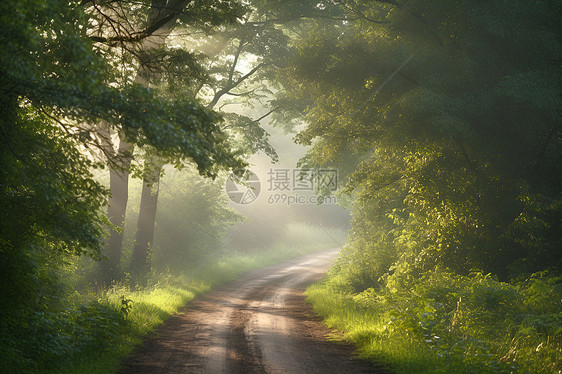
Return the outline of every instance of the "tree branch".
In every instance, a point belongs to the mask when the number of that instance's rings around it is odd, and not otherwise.
[[[217,104],[221,97],[230,92],[231,89],[235,88],[251,76],[258,70],[262,67],[266,65],[265,63],[260,63],[252,69],[247,73],[234,82],[229,82],[226,87],[217,91],[212,100],[207,106],[208,109],[211,109]]]
[[[115,45],[115,43],[132,43],[139,42],[154,35],[159,30],[163,28],[168,24],[176,19],[181,13],[183,9],[190,0],[179,0],[172,6],[166,6],[163,2],[160,6],[158,1],[154,0],[151,6],[153,13],[151,17],[151,21],[147,27],[142,30],[124,34],[120,32],[114,27],[114,23],[118,23],[102,11],[96,3],[95,1],[91,1],[94,7],[111,25],[115,35],[107,37],[99,36],[91,36],[90,39],[96,42],[99,42],[111,45]]]
[[[274,112],[278,110],[281,106],[277,106],[269,111],[265,114],[258,118],[259,119],[254,120],[254,122],[259,122],[263,119],[270,115]]]
[[[236,53],[235,53],[233,62],[230,69],[228,78],[228,82],[227,86],[229,86],[232,84],[234,72],[239,59],[239,57],[242,51],[244,44],[243,40],[241,39],[237,48]]]
[[[252,91],[249,91],[242,93],[227,92],[224,94],[238,97],[244,96],[247,96],[255,92],[255,90],[250,90]]]

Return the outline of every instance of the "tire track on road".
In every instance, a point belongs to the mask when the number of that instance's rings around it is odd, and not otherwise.
[[[348,344],[335,343],[326,339],[333,331],[323,325],[310,306],[305,303],[304,291],[308,285],[320,279],[337,256],[337,250],[330,250],[294,259],[278,265],[250,272],[237,281],[232,282],[193,300],[160,328],[144,340],[144,344],[123,362],[121,374],[239,373],[249,374],[278,373],[305,374],[385,373],[371,363],[354,357],[354,347]]]

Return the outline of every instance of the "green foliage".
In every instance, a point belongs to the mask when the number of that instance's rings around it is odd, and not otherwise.
[[[8,369],[12,373],[37,372],[59,368],[61,364],[88,351],[108,352],[116,346],[123,343],[123,336],[127,330],[128,323],[126,318],[131,307],[129,299],[120,310],[118,304],[95,300],[74,308],[70,303],[55,311],[35,311],[31,317],[16,326],[12,326],[6,331],[0,344],[2,348],[2,369]]]
[[[2,2],[2,51],[0,65],[2,77],[2,150],[0,156],[2,171],[2,240],[4,256],[34,247],[50,246],[55,249],[79,253],[88,251],[95,257],[99,247],[104,218],[98,213],[108,195],[104,188],[92,178],[91,168],[102,166],[86,155],[85,150],[104,151],[97,138],[95,126],[87,124],[105,119],[113,126],[122,128],[130,141],[142,146],[149,145],[158,150],[165,160],[178,163],[193,160],[202,174],[216,176],[220,168],[240,168],[246,164],[231,150],[227,137],[218,126],[220,118],[191,99],[177,98],[168,100],[138,85],[130,85],[120,88],[108,83],[111,77],[111,59],[98,52],[86,34],[90,20],[83,8],[75,2],[53,1],[47,5],[40,2]],[[2,259],[3,267],[12,262]]]
[[[358,276],[356,289],[378,287],[385,277],[408,266],[414,278],[438,265],[466,275],[474,268],[493,273],[505,279],[542,270],[549,266],[560,267],[560,182],[560,120],[558,110],[560,75],[555,62],[559,60],[558,31],[552,18],[558,6],[548,2],[537,4],[498,1],[488,4],[460,1],[444,6],[438,3],[420,1],[398,6],[383,1],[363,6],[385,18],[388,23],[377,23],[365,20],[335,26],[319,22],[309,25],[310,32],[295,42],[299,52],[280,77],[287,88],[281,96],[303,111],[308,125],[297,137],[300,142],[315,145],[302,164],[314,166],[337,166],[346,171],[345,191],[355,199],[354,227],[342,269]],[[541,59],[528,58],[536,55],[546,56]]]

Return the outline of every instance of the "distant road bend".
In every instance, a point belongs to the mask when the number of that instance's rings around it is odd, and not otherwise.
[[[334,249],[302,257],[281,264],[251,272],[239,280],[228,284],[208,294],[193,300],[176,316],[167,321],[156,333],[145,339],[143,346],[136,351],[122,365],[121,374],[137,374],[156,373],[160,374],[199,373],[289,373],[293,374],[330,373],[384,373],[372,364],[353,357],[353,346],[326,341],[326,337],[330,332],[314,314],[310,306],[305,304],[303,292],[308,285],[320,279],[336,258],[338,250]]]

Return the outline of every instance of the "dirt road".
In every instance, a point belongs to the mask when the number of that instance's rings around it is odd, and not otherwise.
[[[330,250],[292,260],[285,263],[248,273],[242,279],[228,284],[202,297],[194,299],[176,316],[167,321],[163,327],[145,340],[143,346],[123,363],[121,374],[163,373],[320,373],[384,373],[367,362],[353,358],[353,347],[328,341],[327,336],[332,332],[320,323],[309,305],[305,303],[303,292],[307,286],[321,278],[337,256],[337,250]]]

